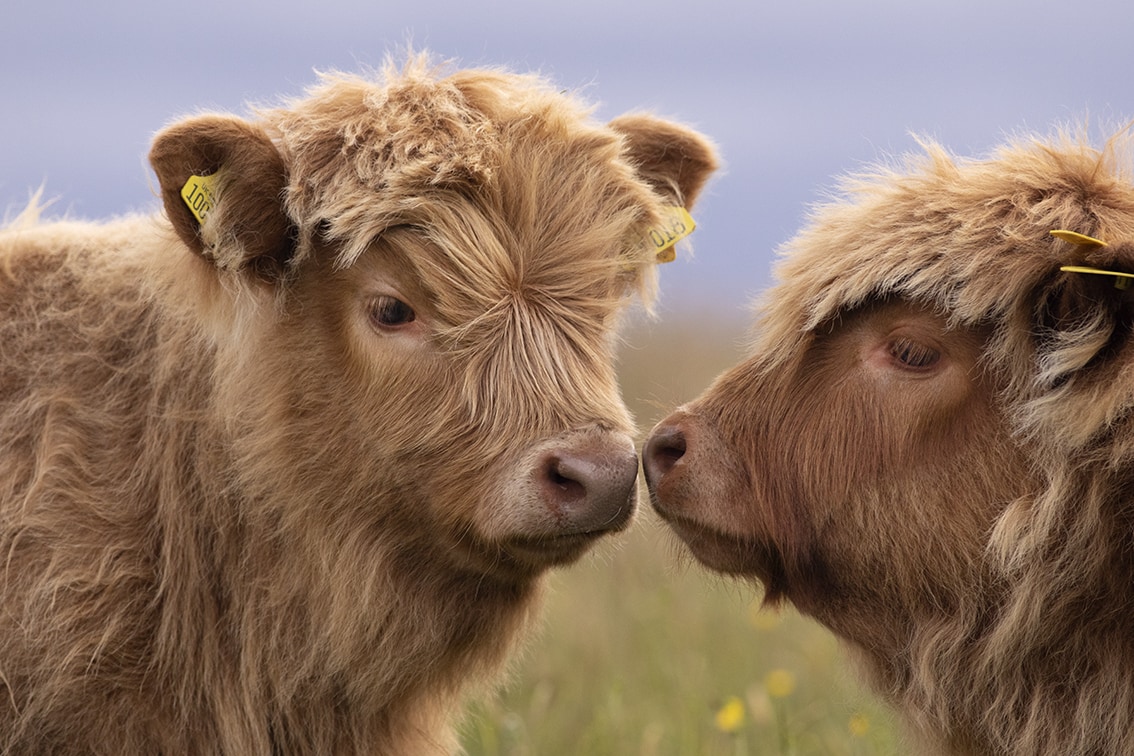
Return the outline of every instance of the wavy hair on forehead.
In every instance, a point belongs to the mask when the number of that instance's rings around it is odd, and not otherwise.
[[[626,224],[615,224],[619,233],[603,240],[587,234],[555,244],[530,245],[524,253],[510,254],[504,247],[526,247],[486,215],[464,211],[460,203],[454,201],[434,210],[430,227],[406,230],[410,236],[422,235],[422,243],[413,245],[407,260],[430,295],[439,319],[434,332],[443,348],[458,356],[465,375],[462,392],[471,414],[493,428],[494,411],[507,406],[501,417],[526,417],[534,426],[553,427],[578,413],[570,408],[594,406],[594,397],[608,395],[615,380],[610,365],[617,322],[636,286],[640,287],[654,267],[650,265],[629,266],[627,255],[598,254],[594,250],[606,244],[627,248]],[[533,396],[531,387],[544,388]]]
[[[534,307],[500,307],[476,327],[481,332],[491,329],[495,338],[464,339],[458,343],[462,353],[465,378],[461,384],[459,394],[469,417],[476,423],[494,430],[487,435],[503,439],[516,434],[518,424],[526,433],[557,427],[582,427],[594,424],[608,426],[617,417],[630,428],[631,422],[624,409],[609,401],[617,381],[611,365],[613,345],[610,340],[586,333],[586,323],[563,321],[559,316]]]
[[[502,303],[521,304],[562,311],[564,319],[607,320],[612,310],[621,309],[634,294],[648,306],[654,293],[656,274],[646,236],[643,209],[637,206],[607,207],[604,214],[595,213],[595,199],[565,203],[540,212],[492,207],[459,196],[425,207],[421,220],[411,225],[426,242],[410,261],[433,296],[445,322],[461,329],[487,316]],[[526,214],[532,218],[528,224],[515,219]]]

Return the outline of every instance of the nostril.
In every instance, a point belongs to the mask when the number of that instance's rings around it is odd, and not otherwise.
[[[651,436],[647,444],[645,455],[645,462],[651,478],[659,477],[668,473],[687,452],[687,443],[685,433],[678,427],[666,426],[657,429]]]
[[[572,501],[584,498],[587,492],[585,484],[579,480],[585,477],[570,461],[557,456],[552,456],[546,461],[545,470],[545,477],[558,492],[558,498],[565,501]]]

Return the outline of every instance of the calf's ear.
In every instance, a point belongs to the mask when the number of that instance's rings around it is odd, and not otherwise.
[[[707,138],[684,126],[644,114],[628,114],[615,119],[608,125],[624,137],[625,151],[640,176],[662,194],[669,197],[678,205],[691,208],[710,175],[720,166],[715,148]]]
[[[1093,365],[1099,365],[1110,357],[1126,351],[1131,345],[1131,329],[1134,324],[1134,251],[1134,245],[1123,244],[1111,246],[1101,243],[1092,246],[1081,264],[1063,266],[1039,299],[1037,313],[1042,336],[1041,359],[1049,383],[1058,384],[1076,372]]]
[[[235,117],[222,115],[203,115],[178,122],[157,133],[148,158],[158,177],[165,213],[181,240],[193,251],[223,270],[250,270],[272,279],[281,273],[294,252],[294,230],[282,203],[288,175],[286,164],[263,128]]]

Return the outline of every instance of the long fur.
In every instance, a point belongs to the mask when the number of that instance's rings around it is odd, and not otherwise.
[[[420,57],[375,79],[330,75],[307,96],[249,122],[223,115],[197,116],[162,131],[152,152],[169,215],[90,223],[38,223],[30,209],[0,236],[0,753],[448,753],[457,748],[452,726],[464,696],[489,685],[535,606],[542,571],[581,552],[530,556],[555,533],[551,515],[525,501],[532,456],[565,438],[626,439],[632,424],[618,394],[611,356],[617,317],[637,291],[650,295],[653,275],[643,231],[667,203],[692,200],[715,160],[710,144],[681,128],[679,146],[700,158],[695,182],[659,182],[680,170],[636,163],[630,137],[590,120],[586,108],[539,79],[491,71],[443,74]],[[369,301],[393,280],[413,302],[418,318],[403,332],[383,335],[367,320]],[[198,228],[177,197],[185,176],[219,169],[224,177],[218,206]]]
[[[1131,298],[1102,277],[1060,272],[1061,264],[1130,271],[1134,265],[1134,193],[1131,136],[1121,133],[1096,149],[1078,134],[1060,133],[1049,139],[1022,137],[983,160],[960,160],[928,141],[923,155],[846,180],[842,195],[816,210],[808,226],[783,248],[775,285],[759,304],[753,355],[662,426],[685,430],[682,487],[657,485],[660,508],[685,524],[687,538],[731,538],[736,550],[720,567],[761,578],[772,600],[790,600],[849,640],[880,690],[900,709],[923,750],[978,754],[1128,753],[1134,746],[1134,456],[1134,352]],[[848,376],[857,365],[855,329],[893,312],[934,327],[966,367],[964,403],[941,415],[920,415],[944,401],[941,397],[862,393]],[[1106,247],[1076,246],[1049,236],[1052,229],[1068,229],[1106,240]]]

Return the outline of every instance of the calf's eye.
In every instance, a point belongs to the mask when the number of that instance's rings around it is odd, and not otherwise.
[[[407,304],[392,296],[379,296],[370,304],[370,318],[376,326],[387,329],[400,327],[414,321],[416,317],[414,310]]]
[[[910,339],[899,338],[890,344],[890,354],[893,358],[904,366],[913,369],[923,369],[931,367],[940,359],[940,353],[935,349],[926,345]]]

